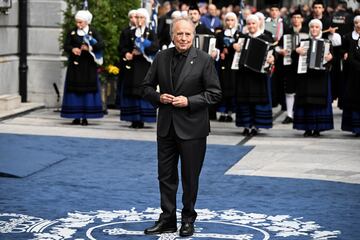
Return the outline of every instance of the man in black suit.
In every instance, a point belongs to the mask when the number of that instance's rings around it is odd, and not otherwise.
[[[160,188],[162,214],[154,226],[145,229],[145,234],[157,234],[173,232],[177,232],[176,213],[176,196],[179,180],[177,165],[180,157],[181,161],[181,176],[183,192],[182,202],[183,206],[181,217],[182,224],[180,230],[180,236],[191,236],[194,232],[194,222],[197,216],[195,205],[198,189],[199,178],[206,150],[206,139],[210,130],[208,110],[209,105],[219,102],[221,98],[221,89],[213,61],[207,53],[192,47],[195,30],[193,23],[188,18],[176,18],[172,24],[172,37],[175,47],[159,52],[156,57],[144,80],[143,87],[143,97],[151,102],[159,108],[157,127],[158,163],[158,176]],[[155,91],[158,84],[160,92]]]

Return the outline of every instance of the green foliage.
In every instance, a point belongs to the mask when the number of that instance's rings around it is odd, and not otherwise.
[[[103,38],[105,43],[104,60],[104,66],[117,63],[119,59],[117,48],[120,34],[122,29],[124,29],[128,24],[128,19],[127,15],[129,10],[140,8],[140,0],[88,0],[88,9],[93,15],[93,19],[91,25],[100,33]],[[83,0],[64,0],[67,4],[67,9],[63,12],[64,18],[62,26],[62,33],[60,37],[61,45],[62,46],[67,33],[73,28],[75,27],[75,23],[74,16],[77,10],[81,10],[82,8]]]

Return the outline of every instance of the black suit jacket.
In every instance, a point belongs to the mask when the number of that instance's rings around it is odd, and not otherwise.
[[[157,127],[157,135],[164,138],[168,133],[172,122],[176,133],[179,138],[187,140],[205,137],[209,134],[210,126],[208,112],[208,106],[216,103],[221,100],[221,90],[220,85],[213,61],[207,53],[192,47],[189,52],[184,66],[177,82],[173,84],[172,80],[171,63],[175,48],[166,49],[158,53],[144,80],[143,87],[143,97],[151,102],[159,108]],[[173,107],[171,104],[164,104],[160,103],[160,94],[167,93],[176,96],[182,95],[188,98],[189,106],[184,108]],[[155,91],[158,84],[160,92]]]

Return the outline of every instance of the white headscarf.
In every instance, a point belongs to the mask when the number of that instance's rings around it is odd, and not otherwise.
[[[258,17],[259,21],[259,29],[263,34],[265,30],[265,18],[264,14],[260,12],[256,12],[255,15]],[[261,22],[261,27],[260,25]]]
[[[232,27],[236,29],[238,25],[238,20],[236,14],[233,12],[230,12],[226,13],[226,14],[224,18],[226,20],[227,18],[231,18],[235,19],[235,25]]]
[[[88,10],[79,10],[75,15],[75,19],[77,19],[82,20],[87,22],[87,24],[91,24],[91,23],[93,16]]]
[[[255,21],[255,22],[259,23],[259,19],[255,14],[251,14],[246,18],[246,22],[247,22],[251,20]]]
[[[171,17],[173,19],[179,18],[183,16],[182,15],[181,11],[177,10],[176,10],[172,12]]]
[[[246,22],[253,21],[257,22],[259,25],[259,19],[256,15],[252,14],[250,15],[246,18]],[[255,38],[261,35],[262,33],[260,29],[258,29],[258,31],[253,34],[252,35],[249,31],[249,36],[253,37],[254,38]]]
[[[136,10],[134,9],[133,9],[129,11],[128,13],[128,17],[129,19],[132,15],[136,14]]]
[[[358,40],[360,36],[360,35],[357,31],[356,33],[355,25],[355,22],[360,21],[360,15],[356,15],[358,16],[355,16],[353,20],[354,24],[354,29],[352,33],[352,36],[353,40]]]
[[[353,21],[355,24],[356,21],[360,21],[360,15],[358,15],[354,17]]]
[[[315,37],[317,39],[322,37],[322,32],[321,30],[323,29],[323,25],[321,21],[318,19],[312,19],[309,23],[308,25],[310,30],[310,27],[315,24],[319,25],[320,29],[320,33],[319,35]],[[309,36],[311,36],[310,31],[309,29]]]
[[[140,8],[136,10],[136,14],[137,14],[141,15],[145,17],[145,25],[148,26],[150,22],[150,17],[148,12],[147,9],[143,8]]]

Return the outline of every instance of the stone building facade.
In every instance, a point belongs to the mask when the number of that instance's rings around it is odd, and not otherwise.
[[[27,31],[28,35],[27,50],[27,64],[28,68],[27,73],[27,102],[40,102],[49,107],[54,107],[58,105],[57,97],[53,86],[54,82],[62,93],[65,74],[64,62],[66,58],[62,57],[59,41],[59,37],[61,32],[62,12],[66,7],[65,1],[60,0],[27,0]],[[0,96],[8,95],[15,96],[19,96],[19,5],[21,0],[12,0],[12,5],[6,14],[0,13]]]

